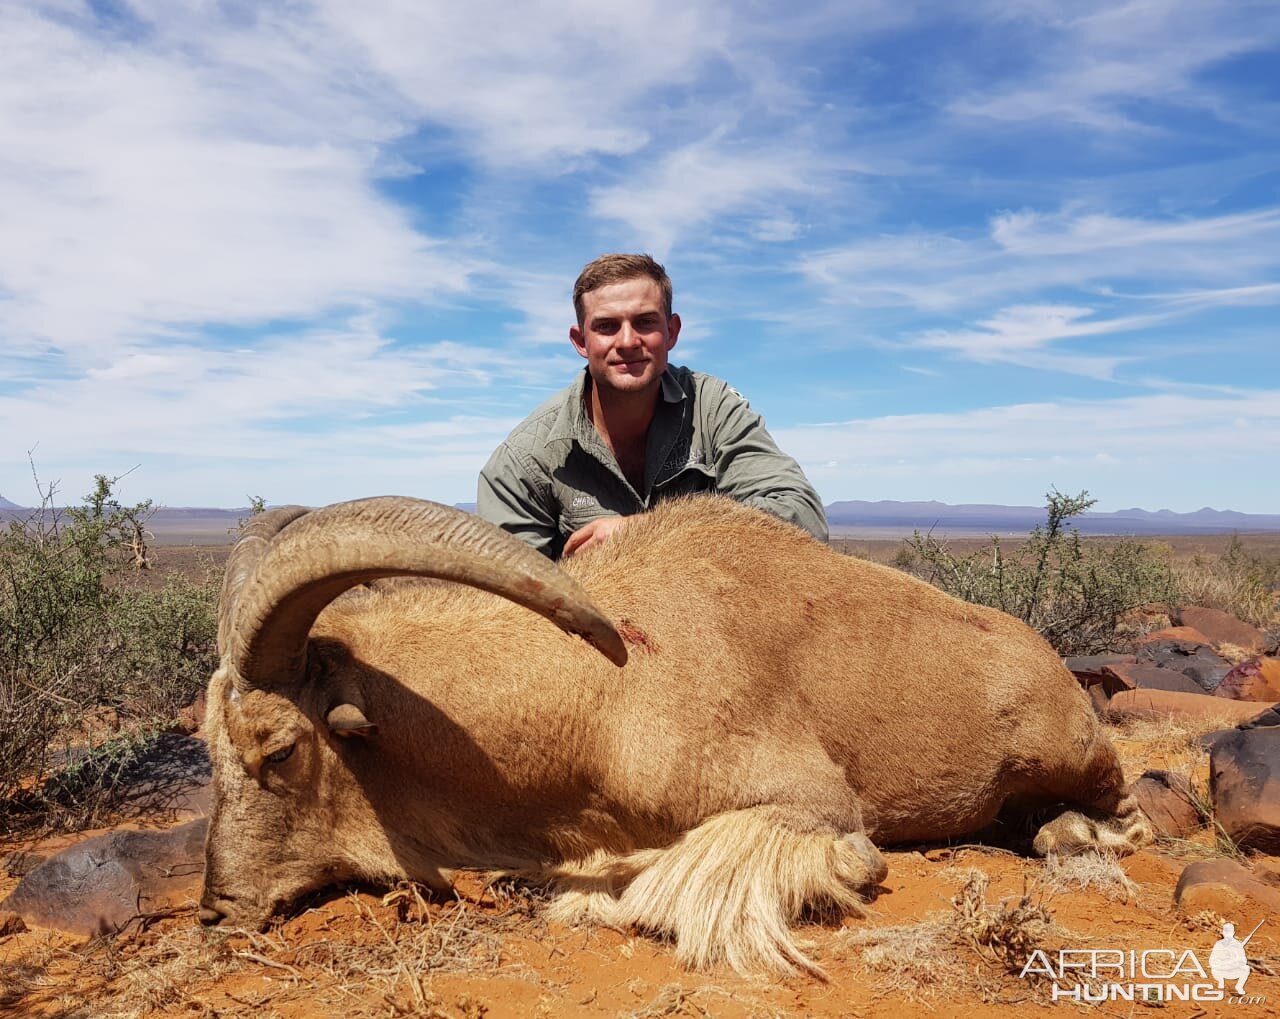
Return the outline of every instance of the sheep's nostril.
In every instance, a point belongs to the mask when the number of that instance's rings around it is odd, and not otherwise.
[[[202,902],[198,914],[199,922],[205,926],[215,926],[228,917],[230,911],[219,907],[223,905],[223,900],[208,899]]]

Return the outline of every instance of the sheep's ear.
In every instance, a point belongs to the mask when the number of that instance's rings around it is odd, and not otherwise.
[[[340,703],[330,709],[326,716],[326,721],[331,731],[336,735],[343,738],[356,737],[370,737],[377,734],[378,728],[376,724],[369,721],[360,708],[350,703]]]

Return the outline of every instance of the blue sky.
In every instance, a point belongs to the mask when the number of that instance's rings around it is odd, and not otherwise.
[[[1280,510],[1280,4],[1206,0],[784,3],[603,2],[206,2],[29,0],[0,8],[0,495],[24,504],[35,498],[27,452],[67,499],[89,490],[93,473],[123,474],[122,495],[172,505],[242,506],[249,494],[312,505],[383,492],[467,502],[485,457],[522,416],[569,381],[582,364],[568,342],[571,283],[584,262],[607,250],[649,250],[668,265],[685,328],[672,359],[726,378],[746,395],[828,501],[862,498],[1039,504],[1048,489],[1092,491],[1103,508]]]

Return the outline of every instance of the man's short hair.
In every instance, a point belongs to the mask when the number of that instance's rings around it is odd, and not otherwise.
[[[576,281],[573,291],[573,302],[579,328],[584,324],[584,295],[607,285],[629,281],[637,278],[646,277],[658,283],[661,291],[666,318],[670,319],[672,315],[672,284],[663,266],[647,254],[621,254],[616,253],[602,255],[585,266]]]

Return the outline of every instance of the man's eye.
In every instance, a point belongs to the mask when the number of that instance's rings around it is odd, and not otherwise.
[[[292,744],[264,757],[267,763],[277,765],[283,763],[293,754],[296,744]]]

